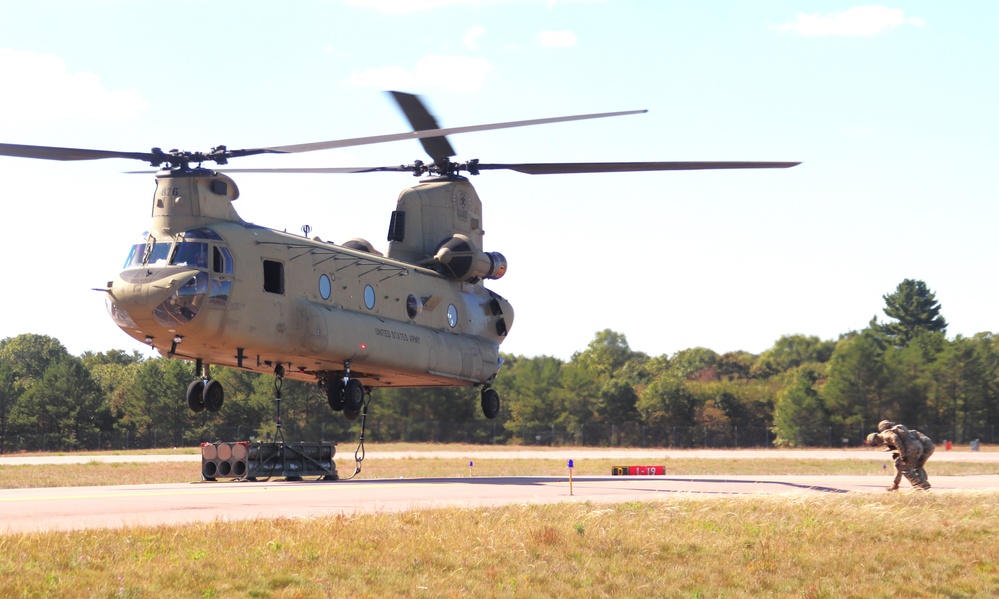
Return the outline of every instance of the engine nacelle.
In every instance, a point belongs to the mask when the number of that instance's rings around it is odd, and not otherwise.
[[[439,265],[445,274],[461,281],[472,282],[482,279],[499,279],[506,273],[507,267],[506,257],[497,252],[484,252],[475,246],[474,242],[467,236],[461,234],[456,234],[440,245],[434,257],[435,263]]]
[[[370,242],[362,238],[353,238],[340,245],[342,247],[381,256],[383,255],[380,251],[376,250]]]

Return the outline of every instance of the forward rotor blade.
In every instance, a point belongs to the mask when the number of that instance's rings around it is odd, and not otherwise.
[[[788,168],[800,164],[800,162],[725,162],[714,161],[710,162],[602,162],[580,163],[535,163],[513,164],[477,164],[478,170],[511,170],[527,174],[569,174],[590,173],[689,170],[738,169],[773,168]]]
[[[123,152],[59,147],[24,145],[0,143],[0,155],[16,157],[66,161],[93,160],[115,158],[124,158],[151,161],[157,158],[156,154],[145,152]]]
[[[154,165],[212,161],[222,164],[230,158],[272,153],[297,153],[399,141],[410,139],[441,138],[446,135],[600,118],[645,113],[646,110],[627,111],[579,115],[451,128],[436,129],[320,142],[268,147],[231,150],[221,147],[209,153],[172,152],[168,153],[157,149],[151,152],[127,152],[44,146],[23,145],[0,143],[0,155],[27,158],[67,161],[120,158],[147,161]],[[435,152],[445,151],[434,142],[430,143]]]
[[[439,124],[419,97],[415,95],[396,91],[389,92],[415,131],[440,129]],[[453,148],[445,136],[434,136],[420,139],[422,146],[435,163],[443,162],[456,154]]]
[[[644,113],[648,110],[634,110],[617,112],[599,113],[508,122],[471,126],[427,130],[385,135],[281,146],[276,146],[246,151],[285,153],[296,153],[397,141],[409,139],[422,139],[457,134],[545,124],[619,116]]]

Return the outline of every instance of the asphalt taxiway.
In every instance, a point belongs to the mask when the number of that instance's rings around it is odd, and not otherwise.
[[[800,494],[884,493],[890,479],[885,475],[832,476],[666,476],[578,476],[570,482],[568,477],[486,477],[320,481],[227,481],[148,485],[13,489],[0,490],[0,533],[8,533],[181,524],[201,522],[278,518],[305,518],[450,507],[469,508],[515,504],[543,504],[559,502],[606,503],[673,500],[692,497]],[[578,461],[592,454],[634,462],[669,457],[664,451],[575,449],[570,451],[497,452],[508,458],[528,456],[553,458],[572,454]],[[999,475],[932,476],[933,492],[964,491],[999,491]],[[885,459],[875,452],[806,451],[812,458]],[[960,453],[943,454],[940,461],[999,461],[999,453]],[[199,456],[107,456],[101,458],[134,461],[200,460]],[[65,459],[92,461],[93,457],[52,457],[28,458],[34,463],[58,463]],[[768,457],[802,458],[792,453],[761,450]],[[713,452],[701,457],[731,459],[732,452]],[[460,455],[477,459],[493,457],[489,452]],[[404,452],[409,458],[416,454],[445,457],[436,452]],[[20,463],[16,457],[0,458],[0,465]],[[392,454],[371,452],[367,459],[385,458]],[[904,485],[899,493],[918,493]],[[674,454],[695,457],[689,450]]]

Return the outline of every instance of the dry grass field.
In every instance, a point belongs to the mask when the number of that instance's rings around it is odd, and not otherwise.
[[[439,510],[298,520],[267,520],[71,533],[0,536],[0,597],[375,597],[848,597],[994,597],[999,591],[999,504],[996,493],[964,492],[683,499],[623,505],[566,504],[469,510]]]
[[[271,598],[326,597],[801,597],[806,598],[993,597],[999,594],[999,491],[935,491],[926,493],[791,495],[738,497],[672,496],[660,501],[609,505],[578,503],[459,510],[448,509],[302,519],[285,519],[69,532],[0,535],[0,597],[248,597]],[[106,463],[91,461],[80,464],[0,467],[0,487],[186,482],[198,478],[198,462]],[[669,474],[857,474],[884,475],[879,462],[868,460],[710,460],[690,458],[667,461]],[[360,478],[462,477],[470,474],[467,460],[419,458],[365,460]],[[563,460],[488,459],[475,461],[475,476],[560,475],[566,471]],[[996,474],[996,463],[930,463],[930,475]],[[607,475],[618,460],[584,460],[575,463],[577,475]],[[337,456],[342,475],[354,472],[349,454]]]

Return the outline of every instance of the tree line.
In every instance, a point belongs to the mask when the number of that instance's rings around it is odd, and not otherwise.
[[[495,385],[504,401],[499,418],[487,421],[479,411],[477,390],[466,388],[376,389],[366,421],[368,440],[491,443],[622,445],[690,447],[778,446],[793,447],[856,445],[885,417],[911,425],[938,440],[994,442],[999,396],[999,339],[991,333],[948,339],[939,302],[922,281],[906,279],[884,297],[886,321],[873,318],[863,330],[846,332],[834,341],[806,335],[785,335],[759,355],[738,351],[721,354],[699,347],[655,357],[631,349],[624,334],[609,330],[598,331],[590,344],[566,361],[549,356],[507,356]],[[191,362],[113,350],[73,356],[53,337],[26,334],[0,340],[0,452],[21,450],[177,446],[216,440],[268,439],[348,441],[358,436],[359,425],[328,409],[323,391],[313,384],[285,380],[281,390],[281,431],[276,426],[275,378],[237,369],[215,368],[212,373],[227,389],[222,411],[191,413],[183,397],[194,374]]]

